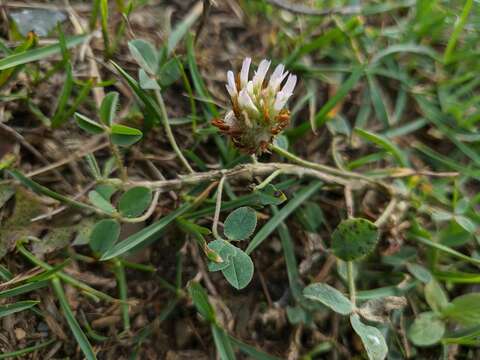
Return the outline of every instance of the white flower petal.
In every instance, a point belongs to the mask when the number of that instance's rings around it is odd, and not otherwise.
[[[237,91],[236,86],[234,73],[232,71],[228,71],[227,73],[227,77],[228,85],[227,90],[229,86],[234,92],[236,95]],[[231,93],[230,95],[232,96]]]
[[[285,68],[283,64],[279,64],[275,69],[270,78],[270,80],[268,86],[273,93],[277,92],[279,88],[281,83],[285,78],[288,74],[288,70],[284,72]]]
[[[258,114],[258,110],[254,104],[250,96],[247,91],[247,89],[242,89],[239,94],[238,102],[241,109],[247,110],[247,112],[252,112],[256,114]]]
[[[231,98],[233,98],[237,96],[237,94],[236,89],[233,88],[227,84],[226,87],[227,90]]]
[[[274,104],[274,111],[277,113],[281,111],[284,107],[292,94],[290,93],[286,93],[282,91],[281,91],[277,93]]]
[[[282,92],[292,95],[296,84],[297,79],[296,75],[292,75],[292,74],[288,77],[287,81],[283,87],[281,91]]]
[[[253,81],[248,81],[247,86],[246,84],[246,89],[251,98],[254,99],[254,86]]]
[[[242,67],[240,74],[240,82],[241,88],[244,88],[248,82],[249,70],[251,62],[251,58],[250,57],[246,57],[243,62]]]
[[[229,126],[233,126],[235,124],[236,120],[236,119],[235,115],[233,111],[229,111],[225,116],[224,120],[225,124]]]
[[[253,84],[256,89],[261,88],[262,85],[266,75],[270,66],[271,62],[266,59],[265,59],[260,62],[260,63],[256,72],[253,78]]]

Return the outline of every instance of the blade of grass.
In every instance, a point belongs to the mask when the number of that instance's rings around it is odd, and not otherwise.
[[[443,59],[446,65],[451,62],[452,55],[454,51],[456,44],[463,29],[464,28],[471,10],[473,6],[474,0],[466,0],[461,14],[456,23],[453,31],[449,39],[447,46],[445,50]]]
[[[120,304],[121,310],[123,323],[124,331],[128,331],[130,328],[129,305],[127,301],[128,300],[127,295],[128,287],[126,278],[125,273],[125,269],[123,263],[118,259],[113,259],[114,266],[114,270],[117,282],[118,289],[119,293],[119,297],[122,302],[121,306]]]
[[[474,264],[480,265],[480,259],[473,258],[450,248],[450,247],[432,241],[423,237],[417,236],[413,237],[421,243],[422,243],[428,246],[446,253],[458,258]]]
[[[18,301],[20,302],[12,303],[13,304],[0,305],[0,318],[7,316],[11,314],[25,310],[30,308],[34,306],[40,302],[41,301]]]
[[[19,358],[21,357],[24,358],[23,356],[36,351],[42,348],[46,347],[55,342],[55,339],[52,339],[45,342],[40,343],[35,345],[18,350],[6,353],[0,354],[0,359]]]
[[[40,289],[44,287],[48,286],[49,282],[48,280],[43,280],[45,281],[39,281],[25,284],[9,289],[1,291],[0,292],[0,299],[7,298],[28,293],[32,291]]]
[[[219,356],[221,360],[235,360],[236,358],[229,337],[224,329],[215,324],[211,324],[211,329],[213,336],[215,345]]]
[[[53,289],[58,299],[64,315],[69,326],[80,348],[84,354],[87,360],[96,360],[96,356],[91,345],[76,319],[71,309],[63,289],[63,287],[58,277],[54,277],[51,281]]]
[[[270,355],[262,351],[258,350],[254,347],[243,342],[230,335],[229,334],[230,341],[244,353],[248,356],[256,360],[280,360],[280,358]]]
[[[363,67],[356,67],[353,71],[349,77],[345,80],[338,90],[327,102],[320,110],[315,117],[315,123],[317,128],[320,128],[325,122],[329,120],[329,114],[332,109],[342,100],[346,97],[351,90],[355,87],[360,80],[364,73]],[[289,137],[298,138],[305,134],[310,128],[310,122],[306,122],[292,129],[286,131],[286,133]]]
[[[104,253],[100,260],[104,261],[108,260],[125,253],[133,248],[138,246],[155,236],[158,233],[165,227],[178,217],[185,213],[192,208],[193,204],[184,204],[158,221],[146,227],[140,231],[130,236],[124,240],[118,243],[110,249]]]
[[[203,10],[203,2],[198,2],[189,12],[182,21],[178,23],[168,38],[167,45],[167,56],[171,55],[174,50],[178,44],[201,15]]]
[[[44,59],[50,56],[61,52],[61,47],[59,43],[54,44],[46,46],[39,48],[28,50],[18,54],[13,54],[4,58],[0,60],[0,70],[4,70],[13,67],[35,61]],[[85,42],[89,37],[88,35],[80,35],[76,36],[68,37],[65,39],[66,47],[71,48],[76,46]]]
[[[381,135],[370,132],[362,129],[357,128],[353,130],[355,133],[365,140],[369,141],[374,143],[392,155],[399,165],[405,167],[409,167],[409,163],[406,155],[391,141],[387,138]]]
[[[296,193],[296,196],[289,201],[278,213],[271,217],[269,221],[260,229],[255,236],[250,242],[245,252],[249,254],[259,246],[278,226],[280,224],[296,209],[307,199],[309,198],[322,187],[323,183],[316,181],[306,186]]]

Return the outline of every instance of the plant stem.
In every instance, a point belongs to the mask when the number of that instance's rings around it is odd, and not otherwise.
[[[348,171],[340,170],[329,166],[308,161],[301,158],[293,154],[287,150],[281,148],[275,145],[271,144],[269,147],[269,149],[278,154],[302,166],[320,171],[330,174],[352,179],[358,179],[370,182],[374,182],[376,183],[378,182],[370,178],[361,174],[356,173]]]
[[[216,204],[213,222],[212,227],[212,232],[215,238],[221,240],[223,240],[222,239],[218,232],[218,225],[221,208],[221,204],[222,198],[223,188],[226,177],[227,176],[223,176],[220,180],[217,190],[216,200]]]
[[[169,121],[168,115],[166,109],[166,107],[161,94],[159,90],[155,90],[155,95],[161,111],[161,119],[165,128],[166,133],[169,140],[170,144],[182,163],[185,167],[190,173],[194,173],[194,171],[184,156],[177,144],[170,126]]]
[[[116,299],[93,288],[83,283],[69,275],[61,271],[55,273],[57,277],[66,283],[71,285],[80,289],[86,293],[89,293],[99,298],[109,301],[116,301]],[[40,267],[47,271],[53,270],[53,267],[39,259],[29,252],[25,248],[21,242],[17,242],[17,250],[23,255],[31,262],[35,265]]]
[[[110,148],[113,155],[116,161],[120,174],[120,176],[123,181],[127,181],[128,179],[128,175],[126,167],[124,165],[122,156],[118,147],[110,140]]]
[[[350,296],[350,300],[355,308],[356,305],[356,292],[355,281],[353,271],[353,262],[348,260],[347,265],[347,275],[349,291]]]
[[[118,286],[119,293],[119,297],[122,302],[120,306],[121,308],[122,317],[124,329],[126,332],[130,329],[129,306],[127,296],[127,284],[124,267],[122,261],[117,258],[113,258],[114,271]]]

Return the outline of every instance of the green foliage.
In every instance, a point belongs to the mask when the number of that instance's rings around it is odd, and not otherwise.
[[[103,99],[99,111],[99,116],[104,125],[110,127],[113,123],[115,119],[117,109],[119,100],[119,94],[116,92],[109,92]]]
[[[151,74],[156,74],[158,69],[159,63],[158,51],[148,42],[140,39],[136,39],[129,42],[128,45],[130,52],[139,65],[146,73]]]
[[[104,132],[105,131],[104,127],[93,120],[81,114],[77,113],[75,113],[75,118],[79,127],[83,130],[91,134],[100,134]]]
[[[116,341],[132,345],[131,359],[142,357],[159,324],[177,309],[175,319],[191,320],[193,305],[204,319],[194,321],[205,351],[215,348],[220,359],[236,359],[235,350],[253,359],[278,359],[236,338],[244,322],[256,321],[255,341],[265,343],[278,357],[331,358],[347,349],[351,358],[361,357],[353,331],[361,338],[368,359],[445,357],[452,354],[472,360],[480,343],[480,293],[473,292],[479,283],[480,197],[475,190],[480,176],[479,133],[478,4],[472,0],[461,2],[413,0],[362,2],[291,2],[292,10],[280,9],[276,1],[240,1],[232,8],[222,2],[199,1],[188,9],[171,4],[154,30],[134,17],[152,9],[147,1],[93,0],[87,35],[64,35],[59,25],[56,41],[21,32],[7,18],[0,45],[0,80],[2,112],[0,135],[0,258],[9,253],[20,258],[0,264],[0,316],[25,317],[35,323],[43,320],[44,300],[50,284],[65,320],[60,325],[73,335],[71,339],[43,340],[0,354],[0,358],[46,356],[54,342],[58,356],[106,357],[105,346],[117,346]],[[272,66],[282,63],[300,80],[289,105],[288,127],[265,152],[252,159],[237,150],[225,136],[210,125],[213,119],[224,119],[228,110],[221,84],[228,69],[239,70],[242,56],[252,56],[252,68],[257,68],[262,54],[269,54]],[[108,337],[95,331],[88,322],[100,313],[85,314],[84,295],[100,310],[112,304],[122,321],[110,327]],[[90,286],[68,266],[72,259],[82,272],[113,271],[118,299]],[[353,332],[343,319],[331,338],[318,342],[308,328],[325,327],[335,313],[349,317]],[[139,270],[148,290],[153,282],[155,293],[147,307],[132,307]],[[288,348],[280,343],[285,331],[305,324],[301,341]],[[271,326],[271,301],[285,309],[289,323],[279,321]],[[68,30],[78,32],[86,12],[74,10]],[[249,306],[231,329],[230,317],[247,298]],[[215,186],[220,178],[226,180],[220,205],[215,202]],[[224,241],[215,230],[218,211],[224,220]],[[351,203],[354,216],[333,228]],[[62,286],[75,287],[75,310]],[[249,27],[250,54],[245,53],[243,26]],[[213,300],[195,278],[217,291]],[[277,30],[256,42],[266,25]],[[250,285],[254,274],[254,259],[259,272],[259,284]],[[153,318],[150,313],[159,307],[156,301],[167,304]],[[206,261],[212,274],[205,276],[202,261]],[[132,39],[138,33],[153,40]],[[66,124],[73,119],[81,131]],[[405,310],[397,304],[409,298]],[[226,284],[241,292],[228,293]],[[313,17],[296,14],[313,11]],[[127,237],[119,241],[121,228]],[[348,297],[339,291],[348,287]],[[224,42],[213,41],[220,34]]]
[[[0,305],[0,318],[13,314],[17,312],[23,311],[33,307],[39,303],[39,301],[18,301],[20,302],[12,303],[13,304]]]
[[[307,298],[316,301],[318,301],[325,305],[334,311],[342,315],[349,315],[353,310],[353,306],[349,299],[344,296],[341,292],[327,284],[321,283],[314,283],[306,287],[303,291],[303,295]]]
[[[470,293],[457,297],[449,304],[442,309],[442,315],[459,323],[467,326],[472,325],[476,325],[480,324],[480,293]]]
[[[108,219],[104,219],[95,224],[95,225],[91,232],[89,244],[92,250],[97,253],[102,254],[104,253],[114,245],[118,238],[120,233],[120,225],[117,220]]]
[[[137,142],[141,139],[143,135],[140,130],[123,125],[119,124],[113,124],[110,129],[111,129],[111,138],[112,142],[116,145],[123,146],[128,146],[132,145]]]
[[[120,197],[118,207],[120,212],[123,216],[132,218],[140,216],[149,206],[152,200],[152,192],[149,188],[143,187],[134,187],[127,191]]]
[[[341,222],[332,234],[332,248],[335,256],[345,261],[352,261],[363,257],[373,251],[376,246],[379,239],[379,235],[377,227],[368,220],[360,218],[348,219]]]
[[[369,360],[382,360],[386,358],[388,350],[387,345],[383,336],[381,332],[377,328],[363,324],[357,314],[352,314],[350,317],[350,322],[354,330],[361,339],[367,353]]]
[[[232,241],[244,240],[248,238],[252,235],[255,230],[257,222],[256,211],[249,207],[240,207],[234,211],[229,214],[224,223],[224,231],[227,238]]]
[[[194,304],[198,311],[204,318],[210,322],[215,322],[215,313],[213,308],[208,299],[208,296],[206,291],[200,284],[195,282],[191,282],[188,287],[189,296],[190,296]]]
[[[417,346],[431,346],[439,342],[442,338],[445,332],[446,327],[444,322],[438,317],[438,315],[432,312],[425,312],[419,314],[415,319],[413,323],[408,330],[408,336],[411,341]]]
[[[242,289],[248,285],[252,279],[254,270],[254,266],[250,257],[240,249],[223,240],[215,240],[208,244],[209,248],[217,253],[221,258],[223,262],[216,262],[210,261],[209,266],[209,271],[221,271],[227,281],[234,287],[239,290]]]

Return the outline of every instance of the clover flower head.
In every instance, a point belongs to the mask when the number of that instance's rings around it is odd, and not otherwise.
[[[240,150],[251,154],[262,153],[273,140],[289,123],[289,112],[285,107],[294,90],[297,80],[296,76],[287,72],[283,64],[277,65],[267,82],[267,74],[272,61],[265,59],[260,62],[251,80],[249,78],[251,58],[245,58],[240,72],[236,77],[233,71],[228,71],[226,88],[231,100],[232,109],[227,112],[224,119],[215,119],[211,122],[224,133],[230,135],[233,142]]]

